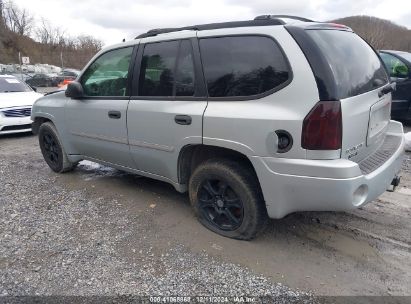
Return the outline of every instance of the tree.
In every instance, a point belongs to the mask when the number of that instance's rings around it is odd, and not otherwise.
[[[32,15],[25,9],[21,9],[16,6],[12,1],[9,1],[4,4],[2,0],[1,5],[1,11],[3,23],[7,26],[8,29],[17,34],[21,36],[29,36],[34,25],[34,19]]]
[[[3,9],[4,7],[3,0],[0,0],[0,26],[4,25],[3,24],[3,19],[4,21],[3,16]]]
[[[391,21],[369,16],[353,16],[335,20],[336,22],[344,24],[350,27],[376,49],[390,49],[406,51],[411,51],[411,31],[405,27],[399,26],[392,22]]]
[[[13,4],[12,0],[0,0],[0,62],[4,63],[8,62],[12,63],[18,62],[18,52],[30,57],[32,63],[46,63],[54,65],[61,65],[63,57],[64,66],[80,69],[103,47],[103,42],[90,36],[71,37],[67,35],[64,29],[55,26],[45,19],[41,19],[35,22],[28,12],[17,7]],[[32,33],[36,40],[34,40],[28,36]]]
[[[78,44],[78,48],[81,49],[90,51],[94,53],[96,53],[101,49],[103,45],[102,41],[99,40],[91,36],[83,36],[85,35],[77,37]]]
[[[55,27],[50,24],[50,22],[43,18],[42,18],[39,26],[35,29],[35,34],[39,42],[50,45],[59,45],[64,43],[64,41],[65,31],[58,27]]]

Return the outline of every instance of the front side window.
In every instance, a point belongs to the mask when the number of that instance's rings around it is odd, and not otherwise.
[[[277,44],[271,38],[259,36],[240,36],[234,37],[205,38],[200,40],[200,47],[205,76],[207,84],[209,97],[234,97],[251,96],[261,94],[281,86],[289,80],[291,75],[287,62],[282,52]]]
[[[194,96],[194,80],[195,82],[194,72],[193,53],[191,44],[189,40],[184,40],[180,41],[171,41],[146,44],[144,48],[140,75],[139,96],[162,96],[166,97],[181,96]]]
[[[407,78],[409,75],[409,70],[406,64],[403,62],[398,58],[392,55],[385,53],[380,53],[380,55],[391,77],[403,78]]]
[[[93,62],[84,73],[81,79],[81,83],[83,87],[84,93],[87,96],[126,96],[127,83],[129,67],[133,50],[133,47],[128,47],[109,51],[105,53]]]

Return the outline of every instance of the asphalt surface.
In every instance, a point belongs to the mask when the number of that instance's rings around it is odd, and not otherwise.
[[[408,153],[402,172],[402,184],[395,193],[386,193],[377,200],[360,209],[348,213],[320,212],[295,213],[281,220],[272,220],[263,234],[253,242],[243,242],[220,237],[201,226],[194,217],[186,195],[177,193],[170,185],[88,162],[82,162],[74,172],[60,175],[53,173],[43,161],[35,135],[24,134],[0,137],[0,295],[110,295],[127,294],[150,295],[256,295],[272,295],[285,302],[301,299],[311,302],[309,295],[411,295],[410,283],[411,279],[411,159]]]

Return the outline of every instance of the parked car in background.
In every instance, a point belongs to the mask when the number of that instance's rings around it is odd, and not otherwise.
[[[393,97],[391,115],[393,119],[395,119],[410,123],[411,121],[411,53],[399,51],[393,51],[381,50],[380,55],[390,75],[392,81],[396,82],[396,89],[393,93]]]
[[[79,75],[80,71],[75,69],[64,69],[57,75],[60,76],[69,78],[70,77],[75,79],[78,75]]]
[[[58,86],[62,86],[66,85],[77,78],[80,72],[79,70],[71,69],[63,69],[57,76]]]
[[[398,185],[404,150],[403,124],[390,120],[391,94],[393,88],[383,64],[373,49],[349,28],[338,24],[313,22],[303,18],[288,16],[259,16],[255,20],[199,25],[182,28],[150,30],[134,40],[106,48],[98,53],[89,63],[76,81],[69,84],[66,91],[53,93],[38,100],[33,107],[33,133],[39,134],[39,145],[45,161],[53,171],[61,173],[73,170],[79,161],[86,159],[170,183],[180,192],[188,192],[195,213],[205,227],[226,237],[248,240],[253,238],[263,227],[268,217],[281,218],[296,211],[343,211],[360,207],[375,199],[390,187]]]
[[[20,80],[24,82],[27,82],[25,81],[32,78],[34,74],[26,73],[12,73],[14,74],[9,74],[7,75],[12,75]]]
[[[59,80],[55,74],[47,74],[39,73],[41,74],[36,74],[34,75],[30,78],[26,79],[26,83],[31,86],[34,87],[54,87],[58,85],[59,81]]]
[[[39,98],[44,95],[35,92],[26,84],[15,77],[11,75],[0,75],[0,135],[3,134],[25,132],[31,131],[31,124],[32,122],[30,116],[33,103]]]

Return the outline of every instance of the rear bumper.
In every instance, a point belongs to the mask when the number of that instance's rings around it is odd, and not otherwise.
[[[290,213],[298,211],[343,211],[357,208],[373,200],[387,190],[393,179],[399,172],[403,161],[405,141],[401,123],[390,121],[389,135],[398,137],[400,144],[389,158],[375,170],[367,174],[363,174],[358,164],[345,159],[331,160],[296,160],[272,158],[252,157],[251,160],[257,173],[266,203],[268,213],[271,218],[281,218]]]

